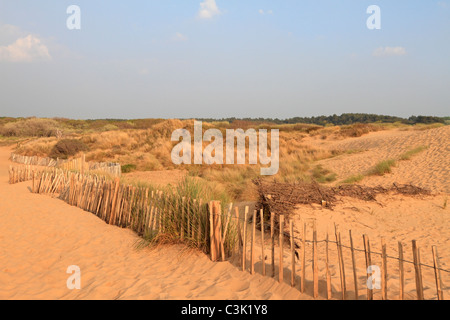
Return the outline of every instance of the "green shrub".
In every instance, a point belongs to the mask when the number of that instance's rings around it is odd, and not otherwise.
[[[372,169],[369,172],[370,175],[378,175],[382,176],[387,173],[391,173],[392,170],[391,167],[396,165],[395,160],[391,159],[382,161],[379,163]]]
[[[87,151],[89,150],[88,146],[81,141],[82,140],[70,139],[64,139],[59,141],[58,141],[54,147],[52,149],[49,156],[54,159],[58,158],[63,159],[67,159],[68,157],[76,155],[79,152],[83,151]]]
[[[127,165],[122,165],[121,168],[121,172],[124,173],[128,173],[136,170],[136,165],[132,164],[125,164]]]

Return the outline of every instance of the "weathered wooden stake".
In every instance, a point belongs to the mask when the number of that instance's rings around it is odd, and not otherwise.
[[[285,216],[281,215],[279,217],[279,251],[280,249],[279,256],[279,281],[281,284],[284,280],[283,269],[283,246],[284,238],[283,234],[284,226],[284,217]]]
[[[400,300],[404,300],[404,284],[405,286],[404,275],[403,256],[403,246],[401,242],[399,240],[398,244],[399,258],[399,298]]]
[[[314,298],[317,298],[319,289],[318,284],[318,263],[317,242],[317,235],[316,224],[316,220],[314,220],[313,223],[313,278],[314,294]]]
[[[366,283],[367,285],[367,299],[369,300],[373,300],[373,287],[368,285],[368,280],[371,279],[371,274],[370,276],[367,272],[372,264],[371,262],[370,245],[369,239],[367,235],[363,235],[364,246],[366,263],[366,273],[367,279],[368,279]]]
[[[255,250],[256,226],[257,212],[258,211],[254,210],[253,215],[252,231],[251,246],[251,269],[250,273],[253,274],[254,274],[255,270],[254,266],[255,262]]]
[[[424,300],[423,287],[422,276],[420,258],[420,251],[417,245],[417,244],[416,240],[412,240],[412,245],[413,257],[415,272],[416,289],[417,293],[417,299],[420,300]]]
[[[272,273],[272,277],[275,277],[275,239],[274,220],[275,216],[273,212],[271,212],[271,216],[270,220],[271,224],[271,261]]]
[[[264,226],[264,222],[263,209],[260,209],[260,216],[261,234],[261,246],[262,256],[261,255],[262,262],[262,273],[264,277],[266,275],[265,262],[265,258],[264,239],[264,231],[265,233]]]
[[[327,298],[330,299],[332,298],[332,293],[331,278],[331,274],[329,268],[329,247],[328,249],[329,243],[329,238],[328,231],[327,229],[326,242],[326,269],[327,287]]]
[[[387,252],[385,240],[382,236],[381,241],[382,257],[381,280],[382,299],[387,301]]]
[[[293,221],[294,220],[290,219],[290,229],[289,227],[290,233],[290,237],[291,257],[291,286],[294,287],[295,287],[295,279],[296,275],[295,264],[295,251],[294,234],[294,230]]]
[[[438,300],[444,300],[444,294],[442,289],[443,287],[442,280],[440,272],[440,264],[438,255],[437,248],[436,246],[432,246],[433,261],[434,265],[436,283],[436,287]]]
[[[306,275],[306,267],[305,269],[306,261],[306,224],[304,221],[303,226],[302,245],[302,261],[301,266],[302,270],[301,283],[301,287],[300,289],[301,293],[304,293],[305,291]]]
[[[246,269],[246,255],[247,257],[246,251],[247,233],[247,221],[248,211],[248,207],[246,206],[245,208],[243,228],[243,244],[242,263],[242,271],[245,271]]]
[[[358,300],[359,296],[358,287],[358,281],[356,267],[355,253],[352,236],[351,230],[349,230],[350,245],[351,249],[352,260],[353,276],[354,284],[355,296],[355,300]]]

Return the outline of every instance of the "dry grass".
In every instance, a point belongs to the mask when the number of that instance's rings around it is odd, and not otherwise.
[[[260,165],[184,165],[178,166],[174,165],[171,159],[171,152],[174,145],[179,142],[171,142],[171,135],[174,130],[182,128],[189,130],[193,137],[193,120],[155,120],[143,123],[137,121],[127,122],[100,123],[102,129],[106,128],[110,131],[92,131],[92,123],[89,129],[73,135],[73,139],[79,139],[90,148],[86,153],[86,161],[109,162],[118,162],[126,166],[123,170],[143,171],[166,170],[176,169],[187,170],[190,176],[201,178],[214,189],[219,192],[227,192],[233,199],[242,200],[254,199],[255,189],[252,183],[253,179],[260,176]],[[248,121],[235,121],[231,123],[226,121],[208,123],[203,121],[203,131],[213,128],[218,128],[225,138],[226,129],[247,128],[264,129],[279,129],[280,163],[278,175],[264,178],[284,182],[291,182],[300,181],[326,183],[334,181],[337,176],[325,168],[318,167],[316,161],[331,158],[342,154],[360,152],[357,150],[337,151],[321,147],[314,142],[317,136],[321,139],[343,139],[347,137],[357,137],[367,133],[392,128],[398,128],[407,125],[399,124],[357,124],[345,126],[329,126],[325,127],[308,124],[287,124],[279,125],[271,123]],[[48,156],[58,139],[50,137],[37,139],[24,143],[17,149],[17,153],[28,155]],[[386,163],[374,169],[373,174],[383,174],[389,171],[392,164]],[[360,176],[347,179],[344,183],[353,183],[361,180]],[[146,129],[135,129],[144,126]],[[248,148],[246,154],[248,160]],[[119,129],[125,127],[130,129]]]

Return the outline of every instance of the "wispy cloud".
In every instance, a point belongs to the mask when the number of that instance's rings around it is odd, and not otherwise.
[[[396,47],[380,47],[376,49],[373,53],[373,56],[377,57],[392,56],[402,56],[407,54],[406,49],[403,47],[398,46]]]
[[[438,6],[442,8],[444,8],[444,9],[449,7],[447,3],[443,1],[441,1],[437,3]]]
[[[269,15],[273,14],[273,10],[269,10],[265,11],[263,9],[259,9],[259,14],[263,15],[267,14]]]
[[[173,41],[179,41],[183,42],[188,40],[188,37],[179,32],[177,32],[172,38]]]
[[[0,46],[0,61],[15,62],[27,62],[51,60],[51,55],[50,57],[49,51],[46,45],[45,46],[37,36],[29,35],[25,37],[19,38],[13,43],[7,46]]]
[[[204,1],[200,3],[200,8],[198,13],[198,17],[202,19],[210,19],[217,15],[219,15],[221,12],[218,7],[215,0],[204,0]]]

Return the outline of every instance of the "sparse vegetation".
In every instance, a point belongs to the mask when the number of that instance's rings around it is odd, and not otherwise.
[[[382,176],[386,174],[387,173],[391,173],[392,169],[392,167],[396,165],[396,164],[395,160],[391,159],[387,160],[385,160],[380,162],[374,166],[375,167],[371,169],[368,174],[371,175],[378,175]]]
[[[56,136],[58,132],[62,126],[58,121],[51,119],[31,118],[10,122],[9,122],[0,127],[0,134],[6,137],[47,137]]]
[[[425,146],[421,146],[414,148],[402,154],[399,158],[399,160],[409,160],[415,155],[427,149],[429,147]]]
[[[352,176],[342,181],[342,183],[347,184],[351,184],[356,183],[362,181],[365,177],[365,176],[361,174],[357,174],[357,175]]]
[[[6,129],[16,128],[13,134],[33,136],[22,142],[14,152],[22,155],[61,158],[69,157],[78,152],[85,151],[87,161],[105,162],[109,161],[123,163],[122,172],[165,170],[179,169],[188,171],[189,176],[200,178],[217,191],[226,192],[234,199],[239,200],[253,198],[254,190],[251,180],[259,176],[260,165],[222,165],[206,166],[186,165],[176,166],[171,162],[171,151],[176,142],[171,141],[171,134],[176,129],[184,128],[193,133],[193,120],[168,120],[156,119],[122,120],[107,119],[103,120],[74,120],[58,118],[50,119],[38,119],[32,118],[24,119],[0,118],[0,132]],[[320,143],[311,143],[310,137],[324,139],[343,139],[347,137],[356,137],[372,132],[392,128],[412,127],[399,120],[382,123],[362,123],[371,120],[384,120],[368,115],[344,115],[333,116],[324,122],[322,117],[314,118],[295,118],[286,120],[270,119],[224,119],[219,121],[214,119],[203,119],[203,131],[216,127],[225,135],[225,129],[280,129],[280,166],[278,174],[269,178],[282,182],[294,182],[298,181],[328,183],[336,180],[337,175],[317,165],[317,161],[355,152],[362,150],[332,150],[322,147]],[[49,130],[40,130],[25,131],[21,129],[26,123],[37,121],[48,125]],[[81,148],[68,146],[59,151],[58,143],[63,144],[66,139],[79,141],[84,144]],[[344,183],[353,183],[362,180],[361,176],[347,178]],[[63,132],[63,139],[61,140],[54,136],[54,127]],[[9,142],[13,139],[26,139],[14,136],[0,138],[0,140]],[[425,124],[421,127],[432,128],[433,124]],[[383,168],[375,168],[372,174],[381,174],[376,172]],[[302,120],[309,123],[294,122]],[[385,174],[391,169],[387,166]],[[335,126],[341,122],[343,126]]]
[[[128,173],[136,170],[136,165],[132,164],[125,164],[127,165],[122,165],[121,168],[121,172],[124,173]]]
[[[329,169],[325,169],[320,165],[316,165],[318,166],[315,166],[312,172],[312,176],[314,180],[320,183],[327,183],[332,182],[336,180],[336,174],[328,170]]]

